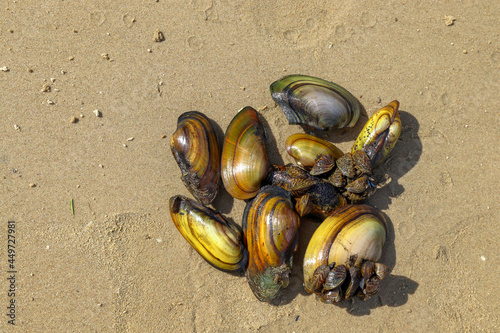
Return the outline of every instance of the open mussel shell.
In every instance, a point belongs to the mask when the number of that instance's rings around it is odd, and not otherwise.
[[[256,195],[260,188],[261,182],[266,176],[270,169],[265,144],[265,134],[264,129],[259,121],[257,112],[252,107],[245,107],[233,118],[226,131],[221,160],[222,178],[224,186],[229,194],[235,198],[243,200],[252,198]]]
[[[313,175],[317,175],[325,173],[331,170],[335,165],[335,160],[342,156],[343,152],[334,145],[329,142],[309,134],[297,133],[288,137],[285,144],[286,146],[287,153],[294,158],[298,166],[307,170]]]
[[[252,291],[259,300],[269,302],[276,297],[280,289],[288,287],[291,271],[294,251],[297,245],[297,235],[300,219],[293,207],[289,193],[280,187],[268,185],[263,187],[254,199],[248,202],[244,212],[243,221],[243,226],[249,258],[246,274],[247,280]]]
[[[217,195],[220,182],[220,153],[216,133],[209,120],[204,114],[196,111],[191,111],[182,114],[178,119],[177,129],[170,139],[171,150],[177,163],[181,170],[182,174],[181,179],[185,185],[195,198],[205,205],[210,204]]]
[[[324,268],[333,264],[344,265],[349,269],[349,277],[344,284],[345,288],[341,291],[345,297],[351,297],[359,287],[358,279],[362,278],[361,270],[363,266],[363,272],[368,279],[374,274],[375,268],[370,265],[361,266],[367,261],[375,262],[380,259],[387,234],[386,220],[380,211],[368,205],[348,205],[338,209],[319,226],[311,238],[305,253],[303,266],[304,278],[304,287],[308,293],[314,292],[322,296],[327,289],[321,282],[326,282]],[[323,281],[318,282],[318,278],[322,277]],[[323,273],[318,274],[317,269]],[[371,276],[366,272],[370,271]]]
[[[215,267],[221,270],[231,272],[243,271],[247,263],[248,255],[243,243],[242,234],[239,228],[233,223],[224,219],[221,215],[195,201],[183,196],[178,195],[171,198],[169,203],[171,216],[174,223],[178,230],[197,252],[208,262]]]
[[[402,127],[399,111],[399,102],[394,100],[371,116],[360,133],[353,146],[352,151],[353,153],[358,150],[363,150],[367,154],[371,161],[372,168],[373,168],[380,164],[390,153],[398,140]]]
[[[271,84],[270,89],[272,97],[284,112],[290,124],[300,124],[320,130],[333,129],[337,129],[354,126],[359,118],[361,106],[358,100],[349,92],[344,88],[334,83],[315,77],[304,75],[288,75]]]

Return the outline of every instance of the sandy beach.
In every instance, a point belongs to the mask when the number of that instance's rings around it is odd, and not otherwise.
[[[225,1],[221,0],[71,1],[7,1],[0,7],[0,202],[1,332],[467,332],[498,332],[500,305],[497,282],[500,247],[499,209],[500,67],[500,1],[468,0],[450,2],[376,1]],[[227,274],[209,265],[189,245],[174,226],[169,213],[169,198],[178,194],[192,197],[179,178],[181,174],[169,148],[179,115],[193,109],[204,113],[224,132],[237,111],[248,105],[258,110],[267,134],[267,148],[271,164],[286,164],[294,161],[285,151],[285,139],[292,134],[305,132],[300,126],[290,124],[269,93],[269,84],[288,74],[306,74],[332,81],[348,89],[365,108],[355,128],[315,133],[347,152],[370,115],[393,100],[400,101],[402,134],[389,158],[377,168],[380,174],[388,173],[393,181],[366,200],[389,218],[388,237],[381,260],[393,270],[382,282],[381,292],[366,301],[351,300],[335,305],[323,304],[303,289],[302,261],[308,241],[319,224],[308,217],[301,220],[299,242],[290,283],[272,304],[257,301],[244,276]],[[212,206],[240,226],[245,202],[233,198],[223,189]]]

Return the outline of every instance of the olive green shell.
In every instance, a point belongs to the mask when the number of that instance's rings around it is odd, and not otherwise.
[[[247,263],[248,255],[243,243],[242,233],[236,224],[226,220],[219,214],[193,200],[187,198],[183,196],[178,195],[171,198],[169,202],[171,217],[176,227],[183,236],[191,245],[208,263],[221,270],[231,272],[235,272],[243,270]]]
[[[320,130],[333,129],[337,129],[354,126],[359,118],[361,107],[357,99],[349,92],[344,88],[334,83],[315,77],[304,75],[288,75],[271,84],[270,89],[272,97],[284,112],[290,124],[300,124]]]
[[[170,144],[172,153],[182,173],[181,179],[185,185],[195,198],[205,205],[209,204],[214,200],[217,195],[220,183],[220,151],[216,134],[208,118],[203,114],[197,111],[191,111],[182,114],[178,119],[177,129],[171,138]]]

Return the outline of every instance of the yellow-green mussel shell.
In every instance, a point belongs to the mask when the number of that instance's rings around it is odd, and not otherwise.
[[[343,155],[342,151],[334,145],[329,142],[309,134],[297,133],[288,137],[285,144],[286,145],[287,153],[294,158],[298,166],[307,170],[311,170],[311,175],[318,175],[330,171],[335,166],[334,161]],[[319,161],[328,156],[332,164],[327,167],[321,165]]]
[[[297,235],[300,219],[294,209],[289,193],[280,187],[267,185],[263,187],[254,199],[248,202],[243,217],[243,226],[249,258],[246,274],[247,280],[255,296],[261,301],[269,302],[276,297],[280,289],[288,287],[293,260],[293,256],[297,243]]]
[[[353,146],[352,150],[353,154],[357,150],[361,150],[365,151],[371,161],[372,167],[375,167],[381,163],[390,153],[398,140],[402,127],[398,107],[399,109],[399,102],[394,100],[371,116],[360,133]]]
[[[183,196],[178,195],[171,198],[169,202],[171,217],[176,227],[183,236],[191,245],[208,263],[221,270],[231,272],[235,272],[243,270],[246,265],[248,257],[247,252],[243,244],[242,233],[238,227],[233,223],[224,219],[221,215],[195,201]]]
[[[305,253],[303,266],[304,280],[304,286],[306,291],[310,293],[314,291],[313,282],[313,275],[316,269],[323,265],[329,266],[333,263],[340,265],[347,264],[351,257],[357,258],[351,265],[359,267],[363,261],[367,260],[375,262],[380,259],[387,234],[386,220],[380,211],[368,205],[348,205],[338,209],[319,226],[311,238]]]

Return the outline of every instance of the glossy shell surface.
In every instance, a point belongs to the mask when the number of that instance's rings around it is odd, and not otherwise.
[[[255,296],[262,301],[270,301],[276,297],[280,289],[288,286],[292,266],[293,254],[297,244],[297,233],[300,222],[300,218],[295,211],[288,192],[276,186],[264,186],[253,200],[247,203],[243,218],[243,225],[249,257],[248,266],[246,272],[247,280]]]
[[[243,235],[239,228],[233,223],[224,219],[221,215],[191,199],[179,195],[171,198],[169,202],[171,217],[176,227],[183,236],[200,255],[208,262],[215,267],[224,271],[233,272],[240,271],[244,269],[247,263],[248,255],[243,243]]]
[[[221,160],[222,178],[224,186],[230,195],[235,198],[243,200],[252,198],[256,195],[260,188],[261,182],[266,176],[270,168],[265,145],[265,136],[264,129],[259,121],[257,112],[252,107],[245,107],[233,118],[226,131]]]
[[[312,277],[316,269],[322,265],[341,264],[346,264],[352,256],[356,256],[356,261],[352,264],[355,266],[360,266],[363,260],[377,261],[381,258],[382,251],[387,235],[386,222],[384,216],[376,209],[367,205],[348,205],[338,209],[319,226],[311,238],[305,253],[303,268],[304,274],[304,285],[307,292],[312,292]]]
[[[281,108],[285,114],[290,124],[300,124],[320,130],[353,127],[359,118],[361,107],[357,99],[349,92],[344,88],[334,83],[315,77],[304,75],[289,75],[271,84],[270,88],[272,97]]]
[[[333,162],[344,154],[342,151],[334,145],[329,142],[312,135],[307,134],[297,133],[288,137],[285,144],[286,148],[288,154],[293,157],[298,165],[306,170],[310,170],[318,164],[318,160],[326,156],[330,156]],[[330,169],[324,170],[325,173],[333,168],[334,164],[333,164]]]
[[[352,150],[353,154],[357,150],[364,150],[370,159],[372,167],[375,167],[381,163],[390,153],[398,140],[402,126],[398,108],[399,108],[399,102],[394,100],[371,116],[360,133],[353,146]]]
[[[181,178],[183,182],[188,189],[197,200],[206,205],[210,204],[217,195],[220,182],[220,152],[216,134],[208,118],[202,113],[195,111],[191,111],[183,114],[178,118],[177,128],[170,140],[171,150],[178,165],[182,172]]]

